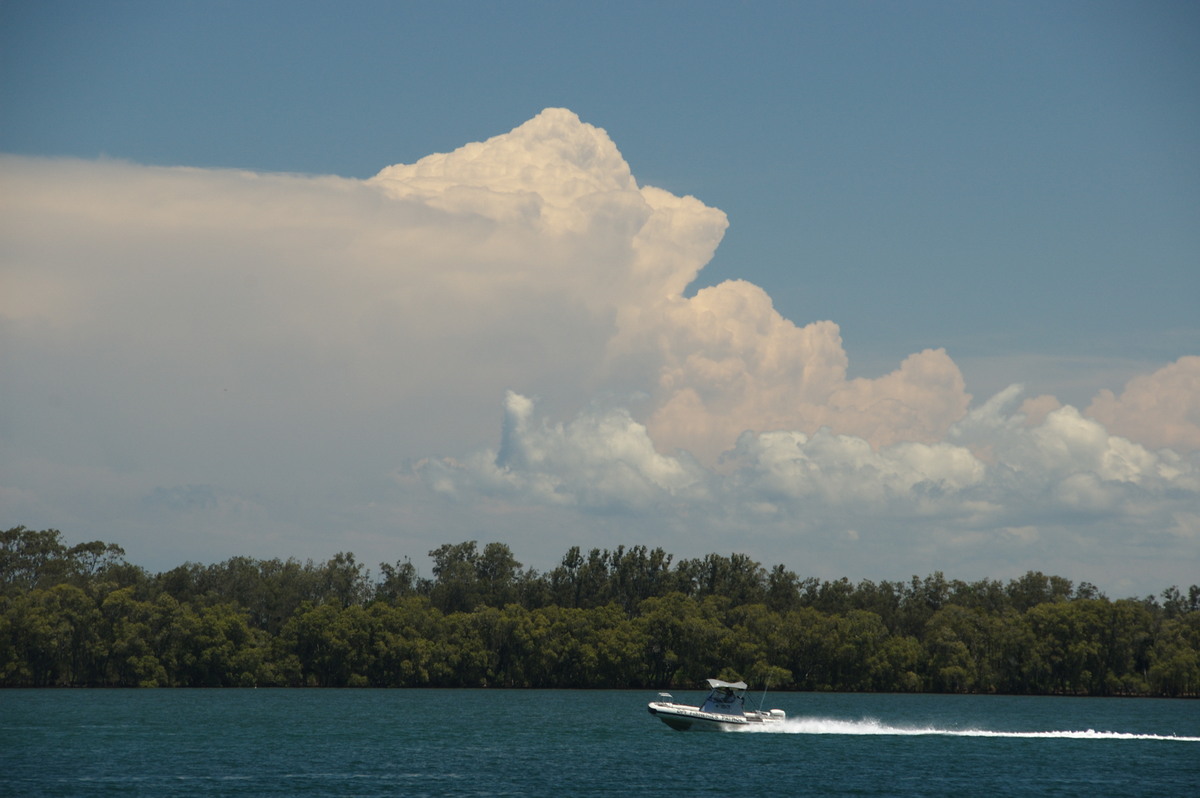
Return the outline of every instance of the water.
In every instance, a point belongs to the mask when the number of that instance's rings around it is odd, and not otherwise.
[[[356,690],[0,690],[0,796],[550,796],[787,794],[797,796],[1200,796],[1200,702],[1108,699],[810,694],[772,694],[765,706],[785,709],[790,719],[774,732],[676,733],[645,712],[652,691]],[[676,701],[698,702],[703,694],[675,691]]]

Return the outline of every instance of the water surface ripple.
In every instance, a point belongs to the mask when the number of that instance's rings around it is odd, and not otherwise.
[[[159,690],[0,690],[0,796],[39,796],[497,796],[728,795],[771,792],[797,796],[1159,796],[1195,795],[1200,784],[1200,703],[1192,701],[900,695],[770,694],[765,706],[785,709],[790,719],[771,734],[675,733],[645,711],[653,691],[372,690]],[[679,702],[697,702],[703,694],[676,690]]]

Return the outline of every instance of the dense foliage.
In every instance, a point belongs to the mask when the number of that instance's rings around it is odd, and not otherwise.
[[[780,564],[769,570],[740,553],[682,560],[642,546],[583,552],[574,547],[546,574],[523,568],[505,544],[448,543],[432,551],[432,578],[421,578],[410,561],[382,565],[376,578],[349,552],[323,563],[235,558],[211,566],[189,563],[156,575],[126,562],[121,547],[96,541],[67,547],[58,531],[15,528],[0,533],[0,686],[332,686],[695,687],[707,676],[741,678],[776,689],[1192,696],[1200,695],[1200,586],[1167,589],[1158,597],[1110,600],[1093,587],[1033,571],[1011,582],[946,580],[941,573],[897,583],[804,580]]]

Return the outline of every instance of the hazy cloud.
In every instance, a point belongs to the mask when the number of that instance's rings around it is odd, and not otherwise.
[[[1146,574],[1196,554],[1199,357],[1188,357],[1097,398],[1084,414],[1050,396],[1020,401],[1015,388],[973,408],[960,370],[944,349],[916,352],[879,377],[850,379],[840,328],[832,320],[798,324],[781,316],[762,287],[732,280],[685,295],[721,241],[728,222],[721,210],[638,183],[608,134],[562,109],[549,109],[512,132],[385,170],[370,180],[142,166],[118,162],[0,158],[0,370],[6,389],[0,428],[0,508],[11,521],[109,539],[167,562],[254,552],[318,556],[353,547],[363,560],[395,560],[398,542],[423,550],[512,508],[523,508],[535,530],[543,508],[583,526],[619,515],[630,533],[669,529],[682,552],[692,540],[736,533],[738,546],[764,559],[808,555],[848,574],[911,562],[914,572],[972,562],[1051,568],[1051,559],[1114,570],[1138,541]]]

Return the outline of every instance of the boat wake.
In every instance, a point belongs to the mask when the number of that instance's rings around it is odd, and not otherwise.
[[[1057,730],[1053,731],[998,731],[979,729],[951,729],[931,727],[909,727],[888,725],[873,719],[865,719],[857,721],[834,719],[800,717],[769,724],[758,724],[737,729],[736,733],[756,733],[834,735],[885,736],[933,736],[1048,739],[1121,740],[1148,740],[1186,742],[1200,742],[1200,737],[1088,730],[1082,731]]]

